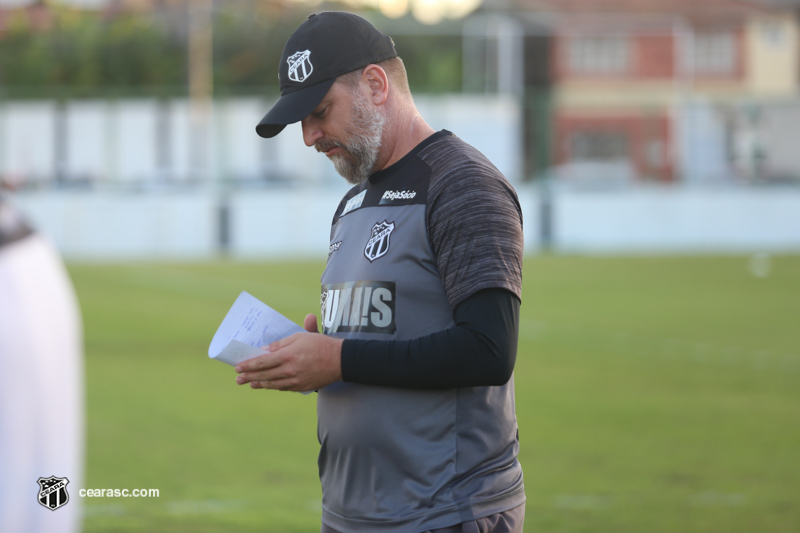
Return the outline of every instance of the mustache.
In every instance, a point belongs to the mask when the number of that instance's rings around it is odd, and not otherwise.
[[[317,141],[314,146],[318,152],[323,153],[328,151],[334,148],[344,148],[344,145],[342,143],[335,141]]]

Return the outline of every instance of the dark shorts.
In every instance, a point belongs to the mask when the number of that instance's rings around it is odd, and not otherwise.
[[[423,533],[523,533],[523,528],[525,513],[525,503],[512,509],[452,526],[428,531]],[[321,533],[342,533],[323,524],[321,525]]]

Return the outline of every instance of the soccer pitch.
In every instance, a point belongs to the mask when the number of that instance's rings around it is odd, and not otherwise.
[[[522,462],[526,478],[527,506],[526,531],[554,533],[793,532],[800,530],[800,351],[800,256],[773,256],[770,268],[752,270],[749,257],[605,257],[531,256],[526,258],[520,340],[515,379]],[[314,395],[253,390],[235,385],[233,368],[207,358],[208,342],[239,291],[246,290],[300,324],[307,312],[319,313],[319,277],[324,266],[321,262],[218,263],[140,263],[120,265],[69,264],[83,312],[86,345],[87,461],[86,488],[159,489],[159,498],[83,498],[85,532],[319,532],[320,505]]]

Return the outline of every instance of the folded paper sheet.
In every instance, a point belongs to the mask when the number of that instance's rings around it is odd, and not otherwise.
[[[266,352],[261,347],[291,335],[305,330],[290,320],[248,293],[243,291],[238,297],[217,330],[210,344],[208,353],[210,358],[235,366],[241,362]]]

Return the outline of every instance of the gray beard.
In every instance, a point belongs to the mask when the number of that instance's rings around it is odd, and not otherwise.
[[[353,101],[353,128],[346,144],[342,143],[335,143],[343,150],[331,158],[337,172],[351,184],[360,184],[367,180],[375,168],[381,144],[385,118],[381,113],[372,110],[366,98],[359,94]]]

